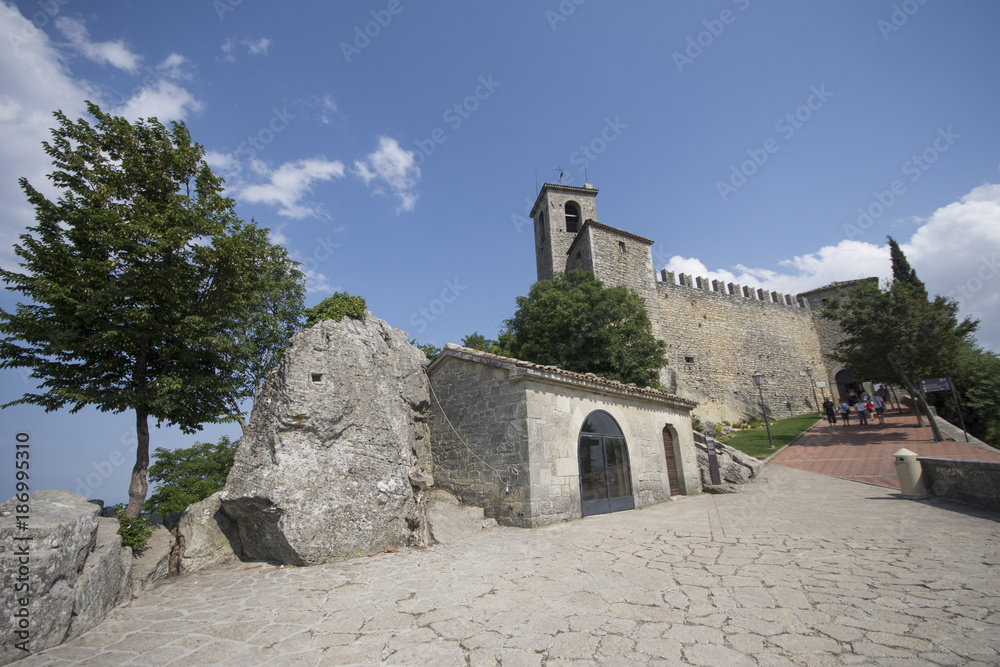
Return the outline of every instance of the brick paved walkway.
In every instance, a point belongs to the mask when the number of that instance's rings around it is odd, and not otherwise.
[[[913,414],[891,411],[886,417],[885,425],[878,424],[877,420],[870,420],[867,428],[861,427],[853,415],[849,426],[844,426],[839,417],[837,425],[829,425],[825,418],[794,443],[777,454],[770,462],[785,466],[899,489],[892,454],[904,447],[922,456],[971,460],[1000,460],[1000,453],[989,452],[961,442],[947,442],[935,443],[929,426],[917,427]]]

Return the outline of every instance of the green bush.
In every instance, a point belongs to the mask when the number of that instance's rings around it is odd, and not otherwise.
[[[704,432],[704,428],[702,422],[700,418],[696,416],[692,416],[692,429],[697,432],[702,433]]]
[[[136,519],[126,516],[124,507],[118,506],[117,513],[117,518],[119,522],[119,528],[118,533],[121,537],[123,545],[131,548],[134,555],[140,552],[144,549],[149,538],[152,532],[152,528],[142,516]]]
[[[306,326],[311,326],[319,322],[327,320],[341,321],[345,315],[361,321],[365,320],[367,309],[365,299],[359,296],[352,296],[345,292],[335,292],[332,296],[328,297],[312,308],[307,308],[305,312],[307,319]]]
[[[144,510],[161,514],[184,512],[189,505],[198,502],[223,489],[228,474],[232,466],[239,441],[232,442],[227,436],[222,436],[217,444],[195,442],[193,447],[170,450],[157,447],[153,454],[155,462],[148,468],[148,479],[158,485],[144,504]]]

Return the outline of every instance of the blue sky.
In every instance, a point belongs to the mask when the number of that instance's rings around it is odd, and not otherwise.
[[[654,261],[660,267],[793,293],[839,280],[889,275],[886,234],[894,235],[931,291],[957,298],[964,313],[982,319],[979,341],[1000,351],[1000,39],[1000,4],[990,1],[850,0],[834,3],[747,0],[676,3],[581,0],[497,3],[385,1],[344,3],[266,3],[244,0],[157,3],[0,2],[0,265],[16,265],[12,247],[33,217],[15,180],[22,175],[41,187],[50,168],[42,149],[55,108],[79,118],[86,98],[119,115],[184,121],[226,183],[242,218],[256,218],[306,266],[311,306],[337,289],[364,296],[371,311],[420,341],[441,345],[476,331],[493,337],[535,278],[533,238],[525,213],[536,194],[536,182],[584,183],[584,166],[597,189],[599,221],[655,240]],[[3,470],[11,470],[15,434],[30,434],[33,488],[62,487],[113,502],[124,501],[134,453],[134,417],[85,411],[76,415],[21,406],[0,412]],[[169,428],[153,429],[151,447],[178,447],[240,431],[229,424],[189,437]],[[0,370],[0,399],[10,401],[32,387],[21,373]],[[0,497],[12,495],[13,475],[2,475]],[[0,307],[11,309],[16,298],[4,292]]]

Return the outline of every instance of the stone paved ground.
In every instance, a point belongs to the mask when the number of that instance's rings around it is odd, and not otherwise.
[[[1000,516],[955,506],[902,500],[887,489],[779,466],[768,466],[761,480],[739,495],[687,497],[642,510],[589,518],[535,530],[496,528],[456,543],[309,568],[283,568],[251,563],[166,580],[77,640],[29,658],[19,664],[268,665],[640,665],[644,664],[735,665],[981,665],[1000,664]]]

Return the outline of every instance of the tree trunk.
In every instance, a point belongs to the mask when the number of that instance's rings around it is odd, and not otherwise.
[[[918,400],[912,389],[908,386],[907,390],[910,395],[913,406],[914,411],[918,422],[918,427],[923,427],[920,405]]]
[[[149,442],[148,415],[144,412],[137,409],[136,416],[137,446],[136,455],[136,462],[132,472],[129,488],[129,500],[126,510],[126,515],[134,519],[139,517],[148,491],[147,478],[147,471],[149,464]]]
[[[918,417],[918,425],[920,425],[920,408],[922,407],[926,414],[930,426],[936,442],[943,442],[943,437],[926,401],[923,394],[913,384],[905,373],[899,371],[901,377],[908,390],[915,401],[914,403]]]

